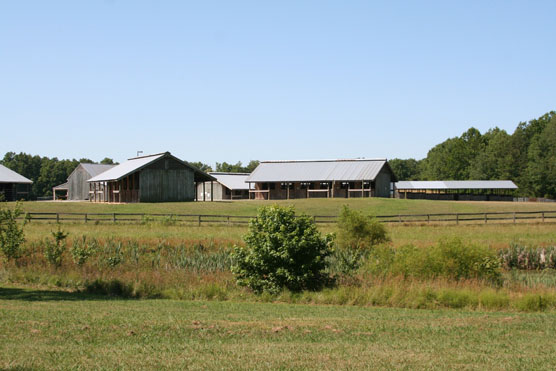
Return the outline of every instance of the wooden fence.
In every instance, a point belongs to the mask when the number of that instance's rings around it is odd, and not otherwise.
[[[165,224],[174,224],[178,223],[195,225],[210,224],[246,224],[253,216],[194,214],[159,214],[125,213],[60,213],[28,212],[24,217],[29,222],[59,222],[106,223],[142,223],[157,222]],[[384,215],[375,216],[380,221],[386,223],[411,224],[415,223],[422,224],[472,224],[538,222],[549,222],[556,218],[556,210],[552,211],[531,211],[509,212],[463,213],[410,214]],[[328,224],[337,222],[337,216],[312,216],[317,224]]]

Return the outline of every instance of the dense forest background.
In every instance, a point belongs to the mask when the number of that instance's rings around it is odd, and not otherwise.
[[[399,180],[513,180],[519,187],[518,194],[525,196],[556,198],[556,112],[553,111],[528,122],[520,122],[512,135],[496,127],[483,134],[478,130],[472,127],[458,137],[450,138],[432,148],[424,159],[395,159],[388,161]],[[50,196],[52,192],[52,187],[65,182],[70,174],[80,162],[94,163],[91,159],[63,160],[21,153],[8,152],[0,162],[7,167],[32,180],[31,197]],[[201,162],[189,162],[204,171],[233,172],[252,172],[260,162],[254,160],[244,167],[240,161],[234,164],[225,162],[217,163],[215,169]],[[112,159],[106,158],[99,163],[109,164],[114,163]]]

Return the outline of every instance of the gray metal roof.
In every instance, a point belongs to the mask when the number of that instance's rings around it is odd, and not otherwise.
[[[248,173],[238,173],[216,172],[210,172],[209,174],[215,177],[217,181],[223,185],[227,188],[231,190],[249,190],[249,184],[245,182],[245,181],[250,174]]]
[[[32,181],[28,179],[14,171],[0,164],[0,183],[22,183],[29,184],[33,183]]]
[[[517,189],[518,187],[510,180],[471,180],[467,181],[400,181],[396,183],[396,189],[408,189],[423,190],[432,189],[436,190],[447,189]]]
[[[103,172],[100,174],[89,179],[88,182],[95,182],[116,181],[121,179],[128,175],[137,171],[163,157],[169,157],[174,159],[193,170],[195,175],[195,181],[205,181],[216,180],[215,178],[205,173],[193,166],[181,160],[170,154],[169,152],[168,152],[132,158]]]
[[[160,158],[164,156],[164,153],[163,153],[153,155],[145,156],[130,159],[120,164],[115,166],[108,170],[96,176],[89,179],[88,182],[109,181],[115,181],[121,179],[130,174],[142,168]]]
[[[386,159],[353,159],[349,160],[316,160],[312,161],[308,160],[298,161],[266,161],[261,163],[246,180],[248,182],[278,182],[287,181],[291,182],[302,181],[356,181],[365,180],[370,181],[374,180],[380,171],[387,163]]]
[[[94,177],[118,165],[104,164],[96,164],[84,163],[80,163],[84,170],[92,176],[90,177]]]

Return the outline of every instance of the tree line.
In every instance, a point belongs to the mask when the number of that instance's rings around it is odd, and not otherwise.
[[[513,180],[519,188],[518,194],[526,196],[556,198],[556,112],[552,111],[536,119],[519,123],[512,134],[496,127],[483,134],[477,129],[472,127],[458,137],[450,138],[432,148],[424,159],[395,159],[388,161],[399,180]]]
[[[458,137],[450,138],[432,148],[424,159],[393,159],[388,162],[399,180],[513,180],[519,188],[518,194],[526,196],[556,198],[556,112],[552,111],[536,119],[519,123],[512,134],[496,127],[483,134],[477,129],[472,127]],[[66,182],[68,176],[80,162],[94,163],[91,159],[69,160],[62,160],[23,153],[7,152],[0,163],[26,177],[34,181],[31,190],[31,198],[51,195],[53,186]],[[194,166],[205,172],[236,172],[251,173],[258,165],[260,161],[252,160],[245,166],[240,162],[235,163],[217,162],[214,170],[210,165],[201,162],[189,162]],[[114,163],[112,159],[106,158],[99,162],[107,165]]]
[[[66,182],[68,177],[78,165],[80,163],[95,163],[94,161],[86,158],[69,160],[69,159],[60,160],[56,157],[51,158],[22,153],[7,152],[4,156],[0,163],[14,171],[33,181],[30,192],[30,198],[35,199],[42,196],[51,196],[53,187]],[[115,164],[111,158],[105,158],[99,162],[102,164]]]

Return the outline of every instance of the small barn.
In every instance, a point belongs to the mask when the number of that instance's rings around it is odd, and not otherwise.
[[[132,158],[88,180],[89,186],[89,200],[93,202],[168,202],[191,201],[196,199],[197,183],[217,180],[186,162],[179,159],[169,153],[169,152]]]
[[[393,184],[396,178],[386,159],[348,159],[344,160],[263,161],[245,181],[255,186],[248,192],[256,199],[266,199],[327,198],[376,197],[393,197]]]
[[[518,187],[510,180],[471,180],[467,181],[401,181],[396,183],[396,193],[397,197],[405,199],[453,200],[472,201],[513,201],[513,196]]]
[[[117,165],[100,164],[80,163],[69,176],[66,183],[61,184],[53,188],[53,196],[55,200],[57,196],[57,191],[65,192],[65,196],[61,197],[71,200],[89,200],[89,185],[88,180],[103,173],[104,172],[112,168]]]
[[[14,171],[0,164],[0,195],[3,195],[4,200],[9,201],[14,201],[22,199],[28,199],[31,185],[33,182]]]
[[[245,182],[245,181],[250,174],[248,173],[213,172],[207,173],[217,179],[212,185],[208,182],[204,182],[197,185],[197,200],[205,200],[213,198],[215,200],[224,200],[247,199],[249,198],[249,184]]]

